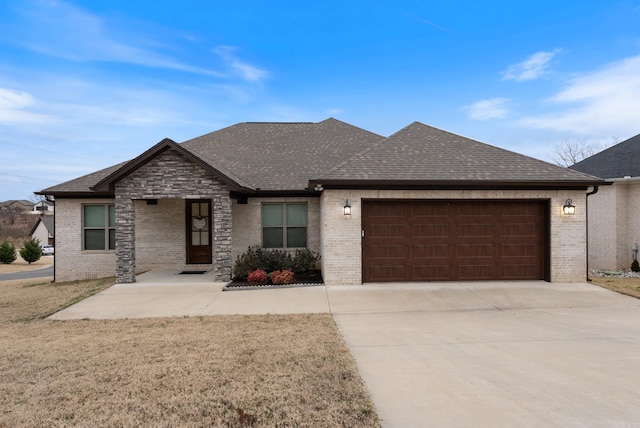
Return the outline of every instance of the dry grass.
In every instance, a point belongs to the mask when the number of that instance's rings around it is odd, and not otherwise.
[[[40,269],[45,268],[51,266],[54,262],[54,256],[43,256],[37,261],[30,264],[23,260],[18,253],[17,258],[13,263],[8,264],[4,264],[0,263],[0,274],[5,273],[9,273]]]
[[[601,287],[627,295],[638,298],[640,298],[640,278],[603,277],[594,277],[590,277],[592,283]]]
[[[85,289],[103,287],[94,280],[71,284],[42,284],[29,287],[0,285],[3,315],[0,326],[0,426],[267,426],[360,427],[380,426],[374,408],[358,374],[355,365],[331,316],[327,314],[284,316],[230,316],[102,321],[49,321],[36,319],[82,294]],[[32,309],[27,302],[44,301]],[[27,322],[14,322],[18,319],[35,319]]]

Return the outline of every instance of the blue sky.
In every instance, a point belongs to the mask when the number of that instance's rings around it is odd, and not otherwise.
[[[0,200],[31,198],[36,191],[134,157],[167,136],[179,142],[243,121],[318,121],[331,117],[388,136],[415,120],[497,146],[545,160],[553,160],[556,145],[565,140],[622,141],[640,132],[640,1],[456,1],[326,0],[321,2],[196,0],[173,2],[154,0],[120,1],[0,0]]]

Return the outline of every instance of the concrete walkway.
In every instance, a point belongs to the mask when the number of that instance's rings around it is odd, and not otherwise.
[[[150,272],[140,276],[136,284],[116,285],[51,317],[55,319],[99,318],[125,318],[160,316],[326,312],[332,313],[358,366],[385,427],[514,427],[591,427],[640,426],[640,407],[637,403],[640,392],[640,301],[587,284],[550,284],[542,282],[523,282],[396,284],[237,291],[221,292],[223,284],[204,282],[201,275],[169,276]]]

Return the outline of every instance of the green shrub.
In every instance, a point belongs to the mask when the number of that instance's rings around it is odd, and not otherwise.
[[[292,267],[292,271],[300,273],[312,271],[317,270],[317,265],[321,257],[319,253],[317,253],[305,248],[296,250],[293,258]]]
[[[640,264],[636,258],[632,263],[631,266],[631,270],[634,272],[640,272]]]
[[[233,280],[239,280],[246,279],[249,274],[256,270],[263,270],[267,272],[271,272],[277,270],[290,269],[292,266],[292,258],[290,254],[283,250],[273,249],[265,249],[260,246],[252,246],[244,253],[238,257],[234,265],[233,274]]]
[[[320,255],[308,249],[297,249],[293,258],[288,251],[277,249],[266,249],[260,246],[251,246],[241,255],[236,260],[233,270],[233,280],[244,280],[252,272],[256,270],[263,270],[267,272],[290,270],[296,273],[302,273],[316,270],[317,264],[320,259]]]
[[[39,240],[35,238],[25,242],[23,247],[20,251],[20,256],[29,264],[37,261],[41,258],[42,252]]]
[[[10,243],[6,238],[0,245],[0,263],[5,264],[9,264],[13,262],[17,259],[17,255],[16,250],[14,245]]]

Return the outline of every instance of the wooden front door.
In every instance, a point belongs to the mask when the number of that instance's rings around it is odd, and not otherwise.
[[[187,200],[186,205],[186,228],[187,264],[212,264],[211,209],[211,200]]]
[[[487,280],[529,280],[548,279],[548,202],[536,200],[448,200],[406,201],[363,201],[363,282]]]

